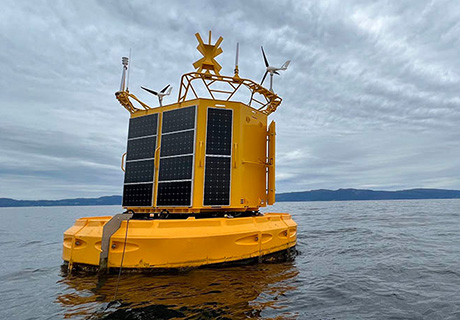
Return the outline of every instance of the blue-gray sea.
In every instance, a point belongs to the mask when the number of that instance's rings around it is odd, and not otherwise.
[[[460,200],[365,201],[333,202],[290,202],[278,203],[264,212],[291,212],[299,226],[298,247],[300,253],[294,261],[275,264],[261,264],[216,268],[203,268],[167,274],[145,275],[123,274],[120,280],[117,303],[112,303],[117,278],[114,274],[104,281],[99,281],[96,275],[66,277],[61,271],[61,244],[63,231],[72,225],[75,219],[82,216],[110,215],[121,211],[118,206],[96,207],[56,207],[0,208],[0,319],[278,319],[460,319]]]

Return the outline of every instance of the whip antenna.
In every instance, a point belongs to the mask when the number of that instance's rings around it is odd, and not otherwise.
[[[129,91],[129,84],[130,72],[131,66],[129,69],[128,67],[127,75],[127,79],[126,90]],[[130,47],[129,57],[129,61],[131,61],[131,49]]]
[[[234,77],[239,77],[238,58],[239,60],[239,44],[237,41],[236,48],[236,53],[235,62]]]

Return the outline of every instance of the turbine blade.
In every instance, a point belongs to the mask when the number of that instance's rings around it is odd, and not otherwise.
[[[266,71],[264,75],[260,84],[262,85],[268,73],[268,71]]]
[[[169,88],[166,93],[166,95],[170,95],[171,91],[172,91],[173,87],[169,87]]]
[[[276,71],[275,71],[272,73],[279,75],[281,75]]]
[[[158,93],[157,92],[147,88],[141,86],[142,89],[150,93],[158,96]]]
[[[265,54],[263,47],[261,45],[261,48],[263,55],[264,60],[266,67],[269,67],[269,63]]]
[[[167,86],[163,88],[160,92],[163,93],[167,90],[170,85],[169,83]]]
[[[281,68],[282,70],[286,70],[288,67],[291,61],[292,60],[289,60],[287,61],[283,64]]]

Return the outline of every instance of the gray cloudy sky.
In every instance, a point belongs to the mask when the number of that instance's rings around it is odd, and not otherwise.
[[[120,156],[125,151],[128,114],[114,98],[121,76],[120,57],[132,50],[131,91],[148,103],[155,104],[155,99],[139,89],[140,85],[161,89],[167,83],[174,85],[173,96],[166,98],[166,103],[175,101],[180,75],[193,70],[192,63],[200,57],[194,33],[199,32],[204,36],[210,28],[215,36],[224,36],[223,53],[217,60],[223,65],[222,74],[232,74],[235,42],[240,41],[240,75],[260,82],[264,69],[259,45],[264,46],[271,64],[280,65],[288,58],[292,60],[290,68],[275,80],[275,90],[283,99],[283,105],[270,117],[277,121],[277,192],[327,188],[332,189],[350,187],[392,190],[419,187],[460,189],[460,1],[453,1],[240,1],[204,1],[185,6],[179,1],[5,1],[0,12],[1,105],[0,112],[0,196],[21,199],[55,199],[80,196],[91,197],[121,193],[123,175],[120,169]]]

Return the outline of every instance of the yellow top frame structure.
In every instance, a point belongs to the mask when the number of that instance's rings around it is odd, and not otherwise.
[[[214,58],[223,52],[219,46],[223,39],[221,36],[214,45],[211,45],[211,32],[209,32],[209,44],[204,44],[202,38],[198,33],[195,35],[198,40],[199,44],[197,48],[204,56],[193,64],[197,71],[184,74],[181,79],[177,103],[182,103],[190,99],[205,98],[216,100],[221,100],[230,101],[241,88],[248,88],[250,95],[247,105],[267,115],[276,111],[277,107],[281,104],[282,100],[279,96],[257,83],[249,79],[240,78],[236,68],[234,77],[220,75],[221,67]],[[115,94],[120,104],[132,114],[141,109],[134,106],[130,98],[138,102],[144,110],[153,109],[151,107],[140,100],[126,89]],[[194,86],[196,82],[203,83],[209,96],[200,96]],[[227,84],[227,90],[218,89],[216,84]],[[223,99],[216,99],[215,94],[223,94],[227,97]],[[262,99],[255,99],[256,94],[262,95]]]

